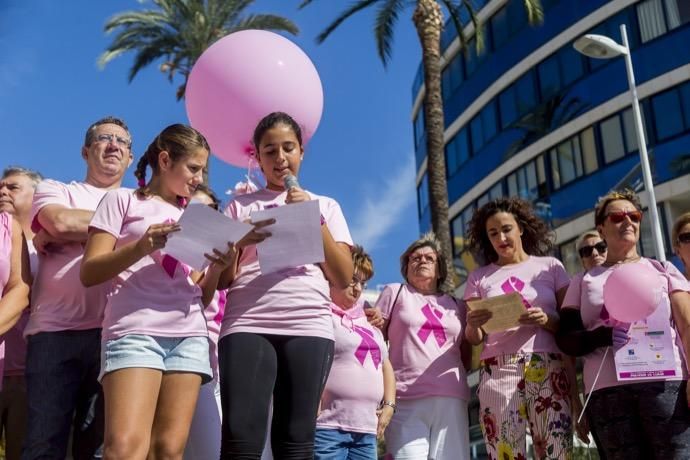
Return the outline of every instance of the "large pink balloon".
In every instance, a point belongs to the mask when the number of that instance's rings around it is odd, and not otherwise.
[[[660,303],[663,284],[666,282],[660,272],[642,263],[629,263],[616,267],[605,283],[604,288],[604,300],[606,308],[611,318],[626,323],[632,323],[645,318],[654,312]]]
[[[231,34],[219,40],[206,50],[197,61],[190,74],[186,89],[186,109],[191,125],[204,134],[210,145],[213,154],[232,165],[244,167],[248,165],[248,157],[253,150],[251,139],[257,123],[265,116],[274,111],[282,111],[291,115],[302,127],[304,143],[312,136],[318,126],[323,108],[323,90],[317,71],[308,56],[293,42],[275,33],[258,30],[246,30]]]

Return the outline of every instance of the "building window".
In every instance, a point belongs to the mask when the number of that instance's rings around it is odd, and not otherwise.
[[[598,167],[595,142],[592,128],[588,128],[580,133],[562,142],[550,151],[552,179],[555,188],[557,189],[584,175],[595,171]]]
[[[424,104],[422,104],[419,109],[415,118],[413,125],[414,136],[415,142],[415,146],[418,147],[424,138],[425,129],[424,125],[425,121],[424,110]]]
[[[663,8],[661,0],[647,0],[637,5],[637,12],[641,41],[644,43],[664,34],[667,31]]]
[[[456,134],[446,146],[445,151],[446,157],[447,173],[448,177],[452,177],[469,158],[469,148],[468,137],[466,128],[464,128]]]
[[[577,238],[570,241],[559,245],[560,258],[567,272],[572,275],[582,271],[582,267],[578,253],[576,249],[576,244]]]
[[[481,117],[478,115],[472,119],[470,123],[470,127],[472,147],[472,152],[477,152],[483,147],[484,143],[484,137]]]
[[[584,166],[585,174],[590,174],[598,169],[598,163],[595,138],[593,128],[589,127],[580,133],[580,144]]]
[[[690,22],[690,3],[686,0],[665,0],[665,3],[668,21],[668,28],[673,29],[683,24]]]
[[[501,127],[504,129],[508,128],[517,118],[517,109],[515,97],[515,86],[511,85],[499,95],[499,108]]]
[[[417,189],[418,205],[418,212],[420,217],[424,214],[429,206],[429,196],[428,189],[429,187],[427,174],[425,173]]]
[[[507,18],[507,8],[504,7],[494,14],[490,21],[492,36],[493,34],[494,49],[498,49],[506,43],[510,37],[510,34],[507,25],[508,25]]]
[[[558,54],[554,54],[549,58],[542,62],[537,68],[539,80],[540,95],[543,101],[553,96],[559,92],[561,88],[561,83]]]
[[[680,90],[683,109],[685,120],[685,127],[690,129],[690,81],[681,86]]]
[[[662,141],[683,131],[683,116],[681,106],[681,101],[677,90],[673,89],[652,97],[652,105],[654,116],[654,123],[658,141]]]
[[[536,105],[536,97],[534,81],[534,75],[532,72],[528,72],[516,82],[515,87],[516,102],[518,115],[520,116],[526,113]]]
[[[462,52],[458,52],[444,69],[442,75],[442,93],[444,102],[450,98],[461,85],[464,82]]]
[[[495,104],[492,100],[481,110],[481,117],[482,121],[484,138],[484,142],[486,143],[493,138],[496,134],[498,129],[497,125]]]
[[[522,198],[531,201],[536,201],[546,195],[546,181],[543,155],[528,163],[518,169],[507,177],[507,181],[508,195]]]
[[[615,115],[603,121],[600,125],[602,144],[605,163],[610,163],[625,156],[625,151],[621,125],[619,115]]]
[[[582,55],[570,46],[566,46],[559,51],[559,55],[561,66],[561,74],[563,87],[569,86],[572,83],[581,78],[584,74],[583,58]]]

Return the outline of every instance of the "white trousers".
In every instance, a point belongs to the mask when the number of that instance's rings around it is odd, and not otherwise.
[[[385,439],[388,454],[387,458],[398,460],[470,460],[468,407],[467,402],[458,398],[446,397],[426,397],[417,399],[397,401],[397,410],[385,432]]]

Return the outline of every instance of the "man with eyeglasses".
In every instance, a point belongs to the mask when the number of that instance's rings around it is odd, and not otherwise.
[[[104,284],[87,289],[80,283],[79,270],[90,221],[98,204],[107,191],[121,186],[122,177],[132,161],[131,136],[124,121],[114,117],[106,117],[95,122],[87,129],[81,155],[86,163],[86,179],[65,183],[52,180],[41,181],[35,193],[31,213],[31,225],[35,235],[33,242],[39,254],[39,267],[33,283],[30,319],[25,331],[28,344],[26,370],[28,405],[28,427],[22,454],[22,460],[45,459],[62,459],[66,457],[70,429],[73,425],[72,455],[75,460],[99,458],[103,439],[103,403],[100,385],[97,380],[100,368],[101,326],[108,285]]]
[[[592,230],[584,233],[578,239],[576,245],[581,263],[585,271],[589,270],[594,267],[601,265],[606,261],[607,251],[607,244],[601,237],[597,231]]]

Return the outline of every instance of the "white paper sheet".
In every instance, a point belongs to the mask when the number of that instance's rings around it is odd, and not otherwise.
[[[204,253],[212,254],[214,248],[223,251],[227,251],[227,243],[239,241],[243,237],[252,229],[252,225],[234,220],[204,204],[194,202],[189,204],[178,221],[182,230],[170,235],[163,251],[196,270],[203,270],[210,262],[204,257]]]
[[[283,269],[297,267],[302,265],[320,263],[325,260],[320,224],[320,208],[317,200],[290,204],[255,212],[251,216],[252,222],[274,218],[276,223],[264,228],[272,235],[257,245],[258,259],[262,274],[272,273]]]

